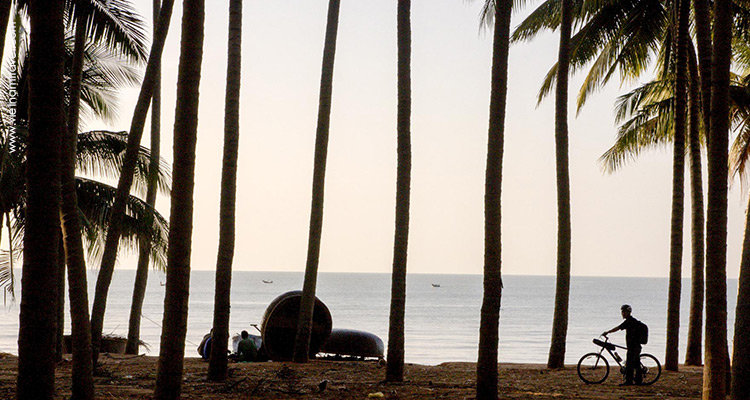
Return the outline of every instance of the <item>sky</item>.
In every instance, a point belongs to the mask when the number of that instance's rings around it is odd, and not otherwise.
[[[315,133],[327,0],[244,1],[241,104],[241,124],[234,270],[304,271],[307,248]],[[481,274],[483,266],[483,200],[487,137],[492,34],[479,28],[481,1],[421,0],[412,2],[412,177],[408,272]],[[335,65],[320,272],[390,272],[392,265],[396,178],[396,1],[344,0],[341,5]],[[583,78],[581,73],[572,76],[569,109],[573,276],[668,276],[671,202],[671,149],[652,150],[613,175],[604,174],[597,160],[613,143],[616,132],[613,109],[615,98],[637,84],[614,79],[575,116],[575,96]],[[556,200],[553,98],[537,105],[537,93],[543,78],[557,58],[558,34],[549,32],[533,41],[511,47],[503,177],[503,274],[554,275],[556,263]],[[216,263],[222,147],[228,8],[227,0],[207,1],[198,135],[192,269],[213,270]],[[162,157],[171,162],[174,113],[182,7],[176,3],[163,60]],[[737,184],[730,190],[727,265],[729,278],[737,278],[747,198]],[[119,119],[112,122],[88,121],[88,129],[128,130],[138,88],[123,90]],[[683,276],[690,276],[690,202],[686,196]],[[135,0],[136,7],[151,25],[151,0]],[[169,199],[160,196],[156,208],[166,216],[169,212]],[[536,3],[514,14],[512,26],[516,26]],[[119,268],[135,268],[135,257],[120,258]],[[148,144],[148,127],[142,143]]]

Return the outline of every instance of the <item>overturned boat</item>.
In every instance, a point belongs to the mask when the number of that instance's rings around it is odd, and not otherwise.
[[[279,296],[271,302],[265,311],[261,325],[261,334],[265,350],[269,358],[274,361],[288,361],[292,359],[301,302],[301,291],[290,291]],[[330,312],[323,302],[316,297],[314,306],[312,328],[309,350],[309,356],[314,357],[319,351],[331,333],[332,321]]]
[[[368,358],[375,358],[382,359],[384,356],[384,342],[376,335],[365,331],[346,329],[332,329],[330,336],[323,346],[320,352],[334,357],[335,358],[351,357],[363,359]]]

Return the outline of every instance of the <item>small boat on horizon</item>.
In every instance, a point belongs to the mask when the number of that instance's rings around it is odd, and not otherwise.
[[[273,280],[262,280],[263,283],[268,284],[272,284],[273,282]]]
[[[442,286],[439,284],[432,283],[431,286],[435,288],[439,288]]]

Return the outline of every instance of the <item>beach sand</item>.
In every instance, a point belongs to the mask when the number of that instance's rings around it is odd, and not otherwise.
[[[268,362],[260,363],[230,363],[230,378],[221,384],[206,380],[207,363],[196,358],[186,358],[182,394],[182,399],[363,399],[374,398],[397,399],[473,399],[475,394],[475,363],[445,363],[435,366],[406,364],[404,384],[382,384],[386,368],[375,362],[313,360],[306,364]],[[574,365],[561,370],[547,370],[543,365],[527,364],[500,364],[499,369],[499,398],[508,399],[692,399],[701,399],[702,367],[681,367],[680,372],[663,372],[660,380],[651,386],[618,387],[620,376],[613,371],[605,382],[599,385],[585,385],[578,377]],[[95,378],[97,399],[151,399],[155,383],[157,357],[112,355],[101,355],[103,375]],[[7,354],[0,354],[0,399],[11,399],[15,397],[17,358]],[[69,398],[71,363],[68,355],[58,367],[56,375],[57,399]],[[322,381],[326,381],[324,391],[319,388]]]

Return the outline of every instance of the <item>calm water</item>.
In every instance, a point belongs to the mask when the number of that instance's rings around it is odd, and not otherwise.
[[[482,277],[478,275],[409,275],[407,283],[406,346],[406,361],[410,363],[435,364],[447,361],[476,361],[482,290]],[[574,277],[572,281],[566,363],[575,363],[581,355],[595,349],[590,339],[621,322],[619,306],[624,303],[632,304],[634,316],[648,324],[650,329],[649,343],[644,350],[663,360],[665,341],[667,280],[663,278],[622,278]],[[554,277],[536,276],[506,276],[502,300],[499,358],[503,362],[546,363],[553,310],[555,285]],[[387,344],[390,280],[389,274],[358,274],[320,273],[317,295],[328,307],[332,315],[334,328],[346,328],[363,330],[378,334]],[[302,272],[234,272],[230,332],[254,331],[250,324],[259,324],[267,304],[281,293],[302,288]],[[197,356],[195,346],[212,325],[214,271],[193,271],[191,285],[186,355]],[[104,332],[126,336],[134,275],[134,270],[120,270],[115,273],[109,296]],[[160,283],[166,281],[163,273],[151,272],[143,312],[141,338],[151,346],[150,354],[158,355],[164,288]],[[18,302],[4,306],[0,314],[0,351],[17,354]],[[686,344],[690,281],[683,280],[680,342],[680,360],[684,358]],[[731,339],[736,298],[737,280],[730,280],[728,286],[729,330]],[[89,273],[90,299],[96,277],[93,271]],[[611,336],[615,342],[624,342],[624,334],[619,332]],[[273,284],[264,284],[261,280],[272,280]]]

